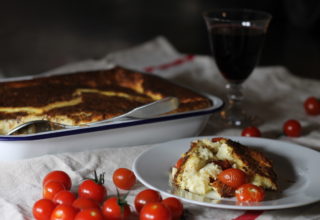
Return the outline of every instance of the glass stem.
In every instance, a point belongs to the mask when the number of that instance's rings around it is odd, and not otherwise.
[[[228,83],[226,85],[228,102],[227,111],[226,115],[225,115],[231,124],[235,126],[242,126],[243,124],[243,111],[241,106],[242,104],[243,96],[244,98],[242,91],[242,86],[243,85],[239,84]]]
[[[239,108],[241,105],[243,98],[242,85],[240,84],[236,84],[228,83],[227,85],[226,83],[227,95],[229,105],[235,108]]]

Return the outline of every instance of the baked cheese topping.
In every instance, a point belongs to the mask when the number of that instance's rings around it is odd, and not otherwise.
[[[43,119],[64,123],[68,125],[79,125],[111,118],[127,112],[137,107],[170,96],[178,97],[180,103],[179,108],[170,113],[189,111],[206,108],[212,106],[211,100],[206,97],[191,90],[177,85],[167,80],[151,74],[146,74],[118,67],[107,70],[86,72],[40,77],[28,80],[0,82],[0,134],[5,134],[13,128],[21,124],[32,120]]]

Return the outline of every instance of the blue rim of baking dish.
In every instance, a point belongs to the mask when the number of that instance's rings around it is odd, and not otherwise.
[[[213,113],[220,110],[224,105],[223,100],[215,96],[209,95],[204,95],[211,100],[213,104],[211,107],[203,109],[186,112],[179,113],[157,117],[147,119],[133,120],[128,120],[117,123],[104,124],[85,127],[68,129],[64,129],[39,133],[35,134],[23,135],[12,136],[6,135],[0,135],[0,141],[26,141],[46,139],[67,136],[82,134],[100,131],[120,128],[129,127],[146,124],[161,122],[192,117],[209,114]]]

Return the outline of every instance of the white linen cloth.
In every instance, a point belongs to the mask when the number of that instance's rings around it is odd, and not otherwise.
[[[17,161],[7,162],[0,162],[0,220],[9,220],[32,219],[32,207],[35,201],[41,198],[41,180],[50,171],[59,169],[68,173],[72,177],[74,190],[83,178],[92,175],[93,170],[106,173],[106,185],[109,195],[115,195],[115,188],[112,183],[112,174],[115,169],[121,167],[131,168],[134,158],[144,150],[150,147],[150,145],[110,148],[88,152],[68,153],[69,152],[53,155],[44,155],[40,157]],[[294,142],[311,148],[320,149],[320,116],[309,116],[304,113],[303,102],[309,95],[320,97],[320,81],[295,77],[282,67],[258,67],[244,84],[245,99],[244,103],[247,109],[261,118],[265,122],[259,127],[264,137]],[[163,37],[159,37],[136,47],[110,54],[100,60],[89,60],[64,66],[47,72],[51,74],[82,70],[102,69],[114,64],[142,71],[149,70],[154,73],[202,91],[224,98],[225,94],[224,86],[225,82],[219,73],[212,58],[207,56],[194,56],[182,54],[175,50],[173,46]],[[209,219],[213,220],[250,219],[266,220],[271,219],[320,219],[320,202],[314,204],[292,209],[287,209],[254,213],[248,213],[244,211],[200,207],[185,203],[185,208],[188,212],[187,219]],[[291,118],[299,120],[303,127],[303,135],[298,138],[288,138],[281,135],[283,121]],[[241,136],[241,129],[223,129],[212,120],[201,134],[206,135],[220,135]],[[130,192],[128,199],[129,204],[133,205],[134,196],[145,187],[139,184]]]

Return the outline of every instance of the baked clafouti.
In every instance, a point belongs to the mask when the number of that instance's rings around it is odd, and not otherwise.
[[[172,168],[171,175],[171,182],[174,188],[215,199],[219,199],[222,197],[234,197],[236,189],[222,182],[218,179],[218,175],[225,170],[233,168],[242,170],[247,175],[247,182],[263,188],[263,189],[275,191],[278,190],[277,179],[272,163],[262,153],[229,139],[223,138],[213,138],[212,140],[206,139],[193,141],[190,148],[179,160],[179,165]]]
[[[28,80],[12,81],[0,82],[0,134],[5,134],[13,128],[28,121],[42,119],[48,120],[69,125],[79,125],[111,118],[127,112],[134,108],[169,96],[173,96],[178,98],[180,103],[179,107],[173,112],[184,112],[194,110],[203,109],[212,106],[211,100],[206,97],[191,90],[177,85],[169,81],[154,75],[130,70],[120,67],[115,67],[108,70],[94,71],[57,75],[38,77]]]

